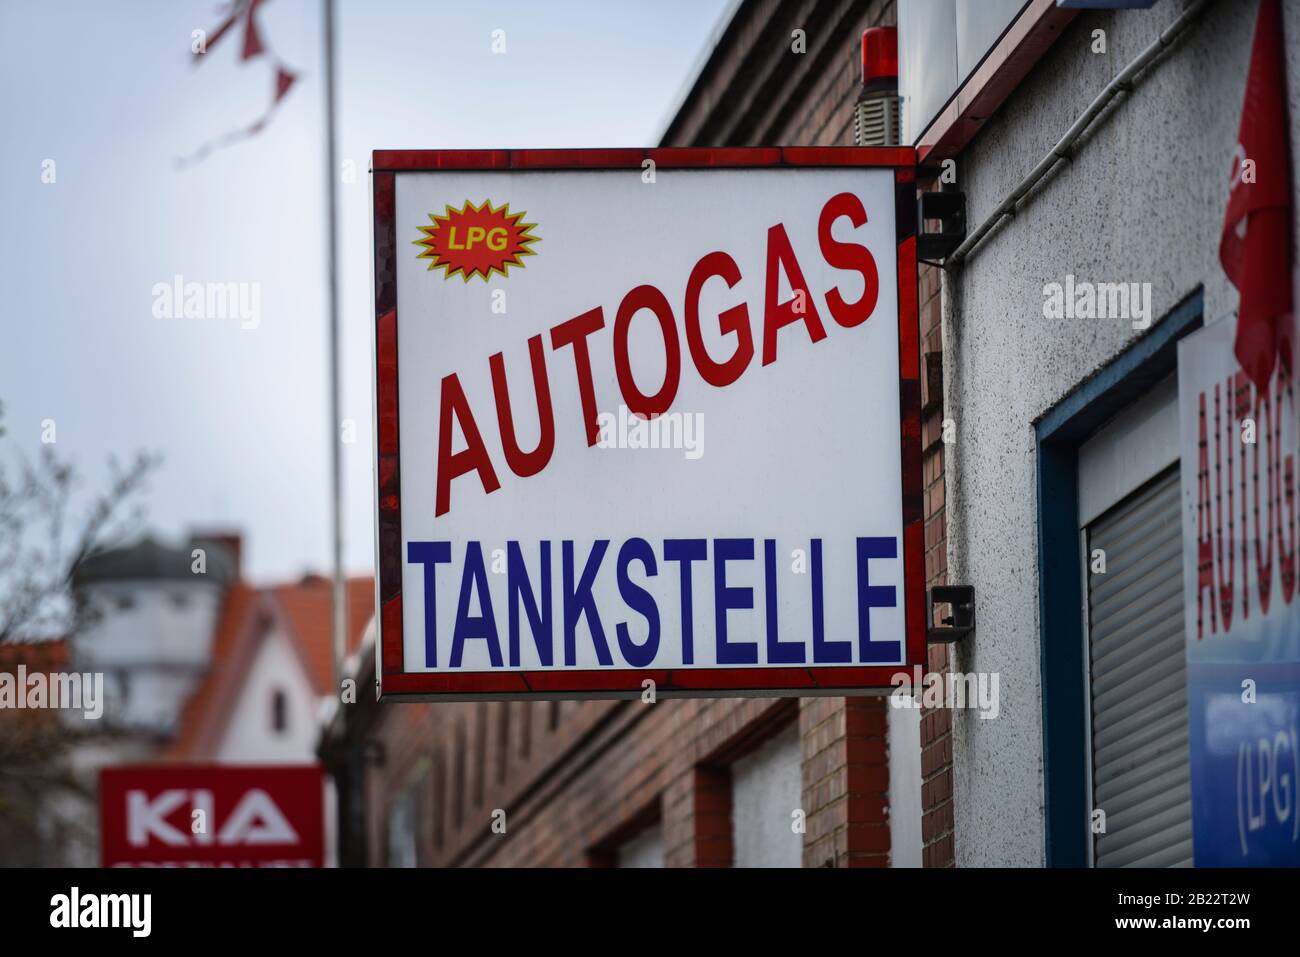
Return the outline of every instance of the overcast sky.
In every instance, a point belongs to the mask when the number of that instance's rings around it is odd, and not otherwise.
[[[44,420],[54,420],[58,451],[75,462],[90,488],[102,481],[106,457],[150,449],[165,458],[144,499],[150,527],[173,538],[192,527],[235,527],[245,533],[245,570],[255,581],[329,569],[328,434],[323,151],[319,2],[272,0],[258,15],[263,39],[301,77],[264,132],[179,169],[176,160],[257,118],[270,101],[273,68],[266,58],[238,63],[239,36],[224,38],[196,68],[188,61],[193,30],[215,28],[221,7],[215,0],[51,0],[0,4],[0,275],[5,283],[0,338],[0,393],[9,447],[38,453]],[[345,551],[349,571],[366,572],[373,566],[371,462],[371,328],[369,155],[374,148],[652,146],[717,27],[728,0],[445,2],[438,0],[339,0],[340,160],[355,163],[355,183],[339,182],[343,275],[343,417],[356,420],[356,441],[345,447]],[[260,320],[157,318],[154,288],[181,275],[185,282],[255,283]],[[505,54],[491,51],[494,30],[504,30]]]

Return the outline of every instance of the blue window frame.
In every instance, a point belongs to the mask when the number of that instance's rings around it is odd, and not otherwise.
[[[1047,866],[1084,867],[1089,861],[1091,797],[1088,793],[1088,730],[1087,667],[1083,626],[1083,573],[1079,543],[1078,498],[1078,450],[1095,431],[1177,369],[1177,341],[1200,327],[1203,320],[1203,290],[1198,288],[1152,327],[1149,332],[1045,414],[1035,425],[1038,468],[1037,495],[1039,526],[1039,638],[1045,806],[1045,854]]]

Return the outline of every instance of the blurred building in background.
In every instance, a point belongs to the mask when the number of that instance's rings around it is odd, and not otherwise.
[[[43,826],[60,837],[50,842],[68,866],[98,865],[96,789],[99,769],[105,766],[153,760],[176,733],[182,708],[209,669],[214,631],[229,588],[238,575],[238,539],[221,542],[197,539],[187,545],[165,545],[148,536],[133,544],[93,553],[75,571],[73,584],[89,608],[88,624],[81,633],[69,636],[69,671],[103,676],[103,714],[93,719],[74,709],[59,712],[71,741],[60,761],[66,778],[77,786],[52,793]]]
[[[71,636],[72,666],[76,671],[104,674],[106,699],[104,717],[80,730],[97,730],[111,737],[113,754],[120,760],[150,753],[176,733],[181,710],[209,668],[217,622],[239,572],[237,546],[197,539],[185,546],[165,545],[148,536],[133,545],[92,553],[75,571],[74,584],[90,608],[91,622],[82,633]],[[72,714],[67,720],[81,724]]]
[[[314,763],[324,700],[335,698],[330,638],[330,580],[313,574],[296,583],[259,589],[239,582],[230,589],[213,641],[212,664],[183,707],[176,734],[164,752],[165,759],[201,763],[258,764]],[[357,647],[373,608],[373,579],[366,577],[347,580],[350,648]]]
[[[40,797],[41,864],[98,865],[98,771],[107,765],[165,763],[313,765],[324,700],[334,699],[331,654],[331,587],[328,580],[313,574],[291,584],[259,588],[244,581],[240,572],[241,538],[234,534],[198,534],[182,545],[168,545],[148,536],[132,545],[95,552],[78,566],[73,583],[92,611],[89,625],[64,641],[33,646],[5,646],[7,657],[31,659],[39,646],[46,668],[104,676],[103,716],[93,719],[74,709],[26,712],[38,720],[49,716],[62,724],[61,750],[51,758],[52,785]],[[348,581],[351,644],[357,645],[373,607],[373,580],[367,577]]]

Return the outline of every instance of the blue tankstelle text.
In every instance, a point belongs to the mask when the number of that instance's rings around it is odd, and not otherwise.
[[[644,618],[646,637],[636,642],[627,622],[616,623],[613,636],[621,661],[617,665],[594,592],[598,571],[611,553],[610,540],[596,540],[584,556],[579,556],[572,540],[538,542],[537,583],[530,579],[520,542],[508,541],[505,557],[507,619],[505,647],[492,601],[482,542],[465,543],[454,624],[445,668],[460,669],[468,642],[484,642],[491,668],[520,668],[522,623],[526,617],[538,660],[543,667],[578,667],[578,623],[584,619],[600,667],[664,667],[657,659],[664,622],[653,594],[631,578],[633,565],[645,577],[659,577],[661,565],[675,564],[680,610],[681,659],[666,666],[694,666],[696,645],[692,564],[712,560],[714,624],[712,639],[717,666],[887,664],[902,661],[901,640],[872,640],[870,612],[875,608],[892,608],[898,605],[897,587],[870,583],[869,565],[872,560],[898,560],[898,540],[894,537],[860,537],[856,539],[857,637],[830,641],[825,635],[822,539],[810,540],[808,574],[811,599],[810,640],[782,640],[778,629],[776,540],[744,538],[685,538],[664,540],[658,553],[646,538],[626,539],[613,555],[619,593],[626,608]],[[447,541],[409,541],[406,561],[423,569],[425,668],[440,667],[437,603],[438,566],[452,564],[453,545]],[[729,638],[728,612],[755,608],[755,588],[728,585],[728,565],[756,560],[756,540],[763,552],[765,641]],[[563,644],[562,662],[555,662],[555,603],[552,597],[552,544],[559,544],[562,584],[559,613]],[[479,613],[472,613],[476,595]]]

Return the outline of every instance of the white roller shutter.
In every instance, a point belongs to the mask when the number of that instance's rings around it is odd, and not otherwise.
[[[1105,811],[1106,833],[1095,835],[1094,864],[1100,867],[1144,866],[1149,867],[1192,866],[1186,675],[1183,641],[1182,560],[1178,470],[1174,468],[1091,523],[1087,529],[1088,555],[1105,550],[1107,572],[1089,575],[1088,602],[1094,808]]]

